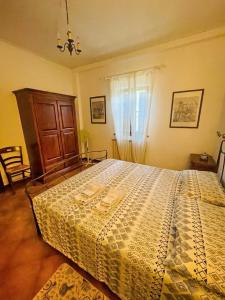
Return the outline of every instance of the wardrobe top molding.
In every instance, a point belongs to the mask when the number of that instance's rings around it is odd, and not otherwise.
[[[22,92],[29,92],[38,94],[47,95],[51,94],[52,95],[58,96],[64,98],[62,97],[67,97],[68,100],[68,97],[72,100],[76,99],[77,97],[73,95],[70,95],[58,93],[46,91],[30,88],[22,88],[24,89],[20,89],[12,91],[15,95]]]

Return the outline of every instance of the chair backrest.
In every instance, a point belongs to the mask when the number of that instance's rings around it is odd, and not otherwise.
[[[0,161],[2,165],[4,170],[11,165],[14,166],[19,164],[23,164],[22,147],[20,146],[8,146],[10,147],[5,147],[0,149]]]

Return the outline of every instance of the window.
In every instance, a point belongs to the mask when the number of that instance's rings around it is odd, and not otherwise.
[[[131,140],[132,142],[132,151],[135,153],[138,147],[143,149],[138,152],[145,152],[146,140],[150,113],[151,91],[151,72],[136,72],[120,76],[111,78],[111,102],[114,125],[118,146],[120,151],[128,149],[127,143]]]

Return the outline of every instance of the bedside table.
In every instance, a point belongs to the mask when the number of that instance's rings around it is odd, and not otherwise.
[[[208,160],[206,161],[200,159],[200,154],[190,154],[190,169],[193,169],[201,171],[206,171],[217,172],[217,165],[215,161],[212,156],[208,155]]]

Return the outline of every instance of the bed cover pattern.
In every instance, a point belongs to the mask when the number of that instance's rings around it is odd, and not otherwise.
[[[174,234],[173,229],[175,203],[179,197],[179,193],[182,182],[182,172],[158,168],[116,160],[108,159],[80,173],[34,198],[33,203],[35,212],[44,240],[72,260],[98,280],[105,282],[113,292],[117,294],[121,299],[137,300],[152,299],[221,299],[214,293],[209,291],[195,280],[183,276],[165,265],[165,261],[169,253]],[[111,188],[123,191],[124,195],[121,201],[103,213],[95,209]],[[104,184],[104,189],[86,201],[77,201],[76,196],[90,182]]]

